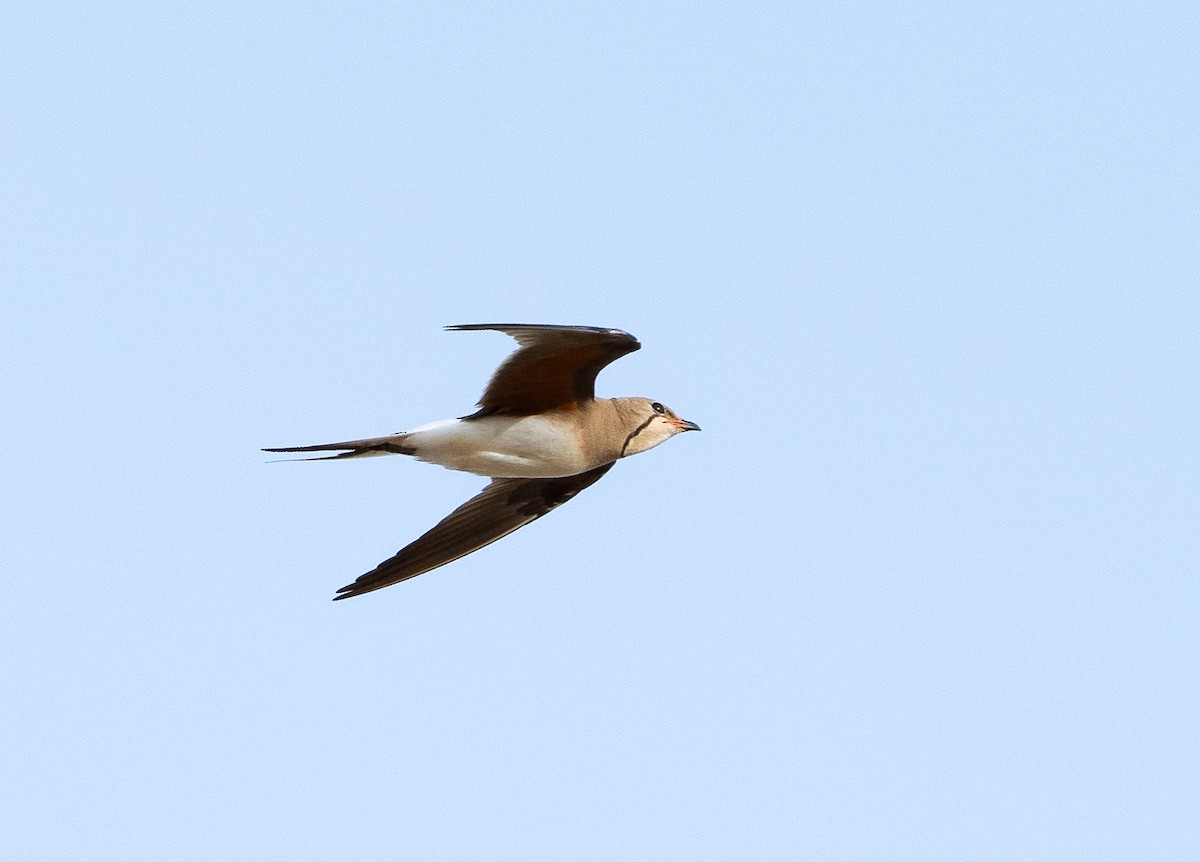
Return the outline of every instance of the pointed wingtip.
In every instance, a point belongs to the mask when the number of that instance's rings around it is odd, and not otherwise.
[[[354,597],[370,591],[371,590],[360,590],[357,583],[352,583],[340,588],[336,592],[337,594],[333,597],[332,601],[338,601]]]
[[[612,327],[602,327],[586,325],[562,324],[487,323],[485,324],[469,324],[449,325],[444,327],[444,331],[497,331],[508,334],[513,335],[513,330],[524,330],[552,332],[566,332],[589,333],[631,340],[640,347],[635,336],[624,330]]]

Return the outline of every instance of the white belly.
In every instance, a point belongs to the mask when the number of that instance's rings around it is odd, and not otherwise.
[[[595,466],[587,463],[573,429],[563,423],[540,416],[522,417],[485,417],[470,421],[457,419],[439,421],[415,428],[404,435],[404,444],[413,446],[418,459],[456,470],[492,477],[519,478],[543,478],[573,475]]]

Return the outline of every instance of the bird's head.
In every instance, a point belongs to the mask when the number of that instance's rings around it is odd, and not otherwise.
[[[697,431],[701,428],[694,423],[681,418],[673,411],[659,402],[646,398],[624,398],[616,399],[623,422],[628,431],[621,453],[622,457],[646,451],[685,431]]]

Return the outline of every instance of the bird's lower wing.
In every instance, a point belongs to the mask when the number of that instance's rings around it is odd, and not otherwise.
[[[609,463],[584,473],[561,478],[494,479],[482,492],[465,503],[419,538],[371,571],[339,590],[335,600],[357,596],[416,576],[458,559],[500,539],[561,505],[598,480],[613,466]]]

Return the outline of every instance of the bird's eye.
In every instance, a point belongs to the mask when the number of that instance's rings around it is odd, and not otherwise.
[[[659,414],[665,414],[665,409],[661,403],[655,402],[650,405],[654,411]]]

